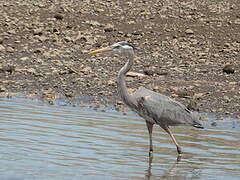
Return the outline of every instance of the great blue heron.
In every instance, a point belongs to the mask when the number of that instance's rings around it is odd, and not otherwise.
[[[129,94],[127,89],[125,77],[126,77],[126,73],[130,70],[133,64],[134,54],[134,47],[127,42],[118,42],[108,47],[96,50],[90,51],[89,54],[94,54],[106,52],[111,52],[115,54],[119,54],[125,57],[129,58],[125,65],[121,69],[118,74],[117,83],[120,95],[125,104],[129,106],[132,110],[136,112],[145,119],[149,134],[150,144],[149,151],[149,155],[151,155],[153,151],[152,138],[152,129],[154,124],[157,124],[168,133],[176,146],[178,154],[181,154],[181,148],[175,139],[168,126],[185,125],[190,125],[197,128],[204,128],[199,121],[198,115],[192,112],[182,104],[166,96],[156,92],[147,89],[141,86],[137,91],[132,94]]]

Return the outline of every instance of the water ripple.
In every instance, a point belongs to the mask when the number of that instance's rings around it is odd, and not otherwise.
[[[102,179],[147,179],[151,178],[178,179],[240,179],[240,135],[238,127],[232,128],[230,121],[217,127],[212,127],[206,122],[207,127],[203,130],[194,129],[190,127],[177,127],[172,129],[177,139],[182,146],[184,153],[180,161],[176,161],[176,151],[175,147],[166,133],[156,126],[154,128],[153,140],[154,146],[154,157],[152,160],[148,158],[148,135],[144,121],[132,112],[128,112],[123,116],[121,112],[113,111],[99,112],[85,107],[53,106],[24,99],[0,99],[0,106],[1,121],[0,132],[0,163],[1,161],[0,175],[1,179],[12,179],[20,177],[20,179],[91,179],[95,178]]]

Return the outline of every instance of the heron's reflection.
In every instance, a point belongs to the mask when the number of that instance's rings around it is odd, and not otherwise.
[[[175,162],[174,162],[172,166],[167,172],[168,173],[166,173],[160,178],[163,179],[161,178],[173,177],[176,173],[176,168],[177,164],[181,161],[181,155],[178,155]],[[147,172],[145,176],[147,178],[144,178],[149,180],[151,178],[152,174],[151,170],[152,168],[152,164],[153,156],[151,156],[153,155],[149,156],[149,162],[148,160],[149,165],[148,163],[148,168],[146,172]]]

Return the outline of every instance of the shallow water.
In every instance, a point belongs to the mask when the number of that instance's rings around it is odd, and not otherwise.
[[[55,105],[49,105],[36,101],[21,99],[0,99],[0,147],[0,179],[12,180],[47,179],[75,180],[82,179],[189,179],[219,179],[240,179],[240,124],[238,120],[219,121],[216,127],[210,126],[211,122],[216,116],[209,113],[210,121],[204,123],[206,127],[204,130],[187,127],[174,127],[173,131],[178,141],[182,146],[184,154],[181,159],[177,160],[176,151],[175,147],[168,136],[159,127],[155,126],[153,134],[154,152],[154,158],[149,160],[148,155],[148,134],[145,126],[145,122],[135,114],[131,112],[124,114],[109,108],[97,111],[87,107],[78,107]]]

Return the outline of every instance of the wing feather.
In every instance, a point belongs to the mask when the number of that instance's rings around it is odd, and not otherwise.
[[[171,126],[172,125],[178,125],[182,124],[195,125],[201,124],[198,121],[199,117],[194,114],[189,110],[182,104],[168,97],[150,90],[144,88],[140,88],[140,89],[136,91],[133,95],[133,96],[137,103],[141,102],[140,107],[140,111],[138,111],[141,116],[146,117],[146,116],[153,119],[157,124],[167,125]]]

